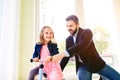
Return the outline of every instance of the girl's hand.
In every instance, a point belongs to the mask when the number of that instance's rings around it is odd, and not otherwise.
[[[33,62],[39,62],[39,58],[37,57],[35,58],[33,58]]]

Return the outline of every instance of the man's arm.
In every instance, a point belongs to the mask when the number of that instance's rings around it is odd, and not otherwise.
[[[65,54],[64,53],[60,53],[58,54],[57,54],[53,56],[52,57],[52,61],[54,62],[58,62],[62,60],[65,56]]]
[[[85,51],[89,46],[92,41],[92,35],[93,37],[91,30],[88,29],[86,30],[81,34],[78,35],[77,40],[77,44],[67,49],[67,51],[70,55],[70,57],[75,55],[83,53],[83,51]],[[79,35],[80,35],[80,36],[79,37]]]

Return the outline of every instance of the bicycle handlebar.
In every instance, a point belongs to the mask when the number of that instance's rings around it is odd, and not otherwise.
[[[33,61],[33,59],[30,59],[31,64]]]
[[[43,62],[41,60],[39,67],[39,68],[43,68],[45,66],[41,63]],[[30,59],[31,64],[33,61],[34,63],[33,59]]]

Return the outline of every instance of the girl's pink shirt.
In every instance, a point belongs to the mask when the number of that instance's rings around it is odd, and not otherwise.
[[[53,62],[45,63],[45,61],[46,57],[50,56],[50,53],[48,49],[47,45],[43,45],[40,53],[41,57],[42,62],[43,60],[44,69],[42,69],[46,72],[48,80],[62,80],[63,79],[63,75],[59,62]]]

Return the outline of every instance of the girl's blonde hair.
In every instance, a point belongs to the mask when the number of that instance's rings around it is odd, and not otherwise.
[[[43,33],[46,28],[50,29],[51,30],[53,34],[53,39],[49,42],[52,43],[56,43],[55,39],[54,38],[54,33],[51,27],[49,26],[43,26],[43,28],[41,30],[39,37],[39,42],[37,43],[42,44],[44,44],[44,37],[43,39],[44,34],[45,33]]]

